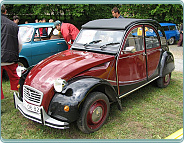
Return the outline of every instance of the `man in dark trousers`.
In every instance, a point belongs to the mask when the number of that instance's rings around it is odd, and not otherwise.
[[[60,30],[63,37],[68,45],[68,49],[70,49],[71,46],[69,42],[71,41],[71,45],[77,36],[79,32],[79,31],[73,24],[67,23],[62,22],[62,23],[58,20],[54,22],[54,27],[52,28],[56,28],[59,32]]]
[[[22,47],[22,45],[18,38],[18,32],[19,28],[18,25],[6,17],[6,13],[7,11],[5,5],[2,5],[1,8],[1,80],[2,78],[3,69],[7,71],[10,81],[11,86],[11,90],[18,90],[17,86],[19,81],[19,77],[17,76],[16,69],[18,66],[17,62],[19,57],[19,53]],[[2,79],[1,81],[1,99],[5,98],[4,97],[2,89]]]
[[[181,24],[179,32],[180,32],[180,37],[179,41],[177,45],[178,47],[182,46],[183,42],[183,24]]]

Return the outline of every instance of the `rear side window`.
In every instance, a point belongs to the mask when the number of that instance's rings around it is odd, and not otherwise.
[[[157,35],[154,30],[150,27],[145,27],[145,33],[146,31],[145,35],[146,49],[149,49],[159,47],[160,45]]]
[[[169,31],[169,27],[167,26],[162,26],[164,30],[165,31]]]
[[[176,30],[176,27],[174,26],[169,26],[170,30]]]
[[[158,27],[158,32],[160,37],[161,45],[167,45],[166,36],[165,38],[165,33],[163,33],[164,31],[163,32],[162,27]]]

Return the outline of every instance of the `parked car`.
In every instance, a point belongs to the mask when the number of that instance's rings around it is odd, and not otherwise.
[[[160,23],[160,24],[163,28],[165,32],[166,37],[169,44],[172,45],[177,41],[179,40],[180,34],[177,28],[176,24],[170,23]]]
[[[54,24],[53,23],[49,23],[45,22],[47,23],[33,23],[23,24],[19,25],[19,31],[23,42],[23,46],[21,51],[19,55],[19,65],[21,66],[28,67],[36,64],[42,60],[52,55],[65,50],[68,49],[68,48],[64,39],[65,38],[60,38],[58,34],[60,32],[53,30],[52,29],[52,28]],[[45,30],[45,34],[44,32]]]
[[[137,19],[128,19],[102,19],[91,21],[83,25],[81,30],[70,50],[67,50],[54,55],[42,61],[35,66],[29,68],[23,72],[20,81],[19,93],[14,92],[14,99],[15,107],[27,118],[51,127],[62,129],[69,128],[69,124],[72,122],[77,121],[78,128],[85,133],[91,133],[96,131],[102,127],[108,117],[111,103],[116,102],[120,110],[122,110],[121,98],[154,81],[156,81],[158,87],[162,88],[169,85],[171,77],[171,73],[174,69],[174,58],[168,47],[165,34],[159,23],[153,20]],[[154,34],[155,36],[143,34],[147,31]],[[161,31],[162,35],[160,37],[158,31]]]

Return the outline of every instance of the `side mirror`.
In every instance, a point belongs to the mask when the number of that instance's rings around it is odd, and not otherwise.
[[[128,52],[129,53],[135,53],[136,51],[135,47],[133,46],[129,46],[131,47],[126,47],[125,50],[122,51],[126,53]]]

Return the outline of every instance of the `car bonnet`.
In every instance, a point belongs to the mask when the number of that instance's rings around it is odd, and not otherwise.
[[[70,50],[66,50],[66,51],[56,54],[42,61],[35,66],[30,72],[27,77],[25,81],[25,84],[35,88],[44,92],[48,91],[52,86],[53,88],[53,83],[57,78],[61,78],[66,80],[66,81],[83,72],[93,67],[112,60],[114,59],[114,56],[110,55],[101,54],[89,52],[81,51]]]

